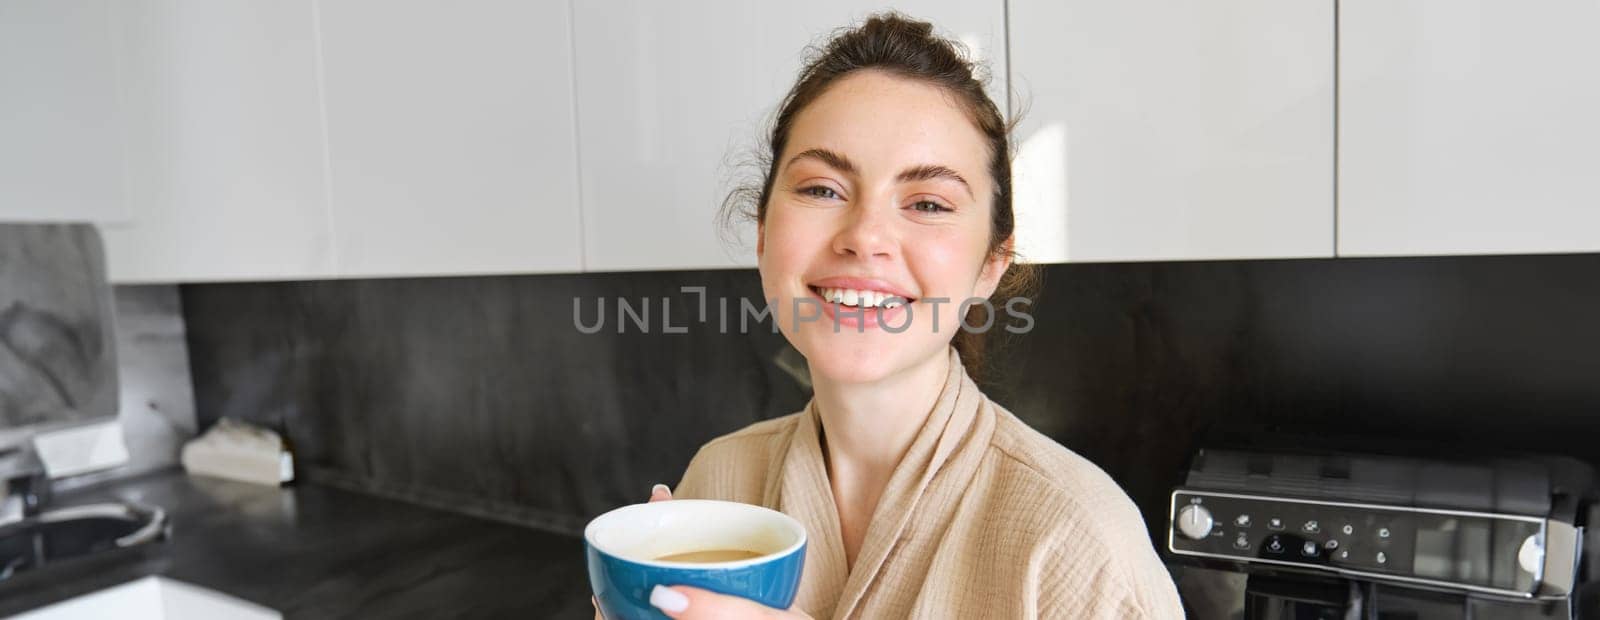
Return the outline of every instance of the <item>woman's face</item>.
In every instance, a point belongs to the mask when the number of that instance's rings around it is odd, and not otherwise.
[[[861,71],[836,82],[795,117],[784,152],[780,154],[757,250],[765,297],[774,301],[773,315],[784,335],[808,360],[812,373],[838,381],[861,382],[879,380],[943,354],[960,325],[959,306],[964,299],[989,297],[1009,261],[993,257],[989,251],[993,184],[988,171],[988,146],[983,136],[948,93],[934,86],[874,71]],[[908,298],[910,304],[884,308],[878,297]]]

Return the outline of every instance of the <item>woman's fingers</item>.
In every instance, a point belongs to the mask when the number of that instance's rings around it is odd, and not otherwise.
[[[675,620],[708,620],[762,618],[788,620],[810,620],[809,616],[800,611],[774,609],[743,598],[721,594],[688,586],[656,586],[651,592],[650,603]]]
[[[595,620],[604,620],[604,616],[599,610],[597,601],[592,595],[591,602],[595,610],[595,614],[594,616]]]

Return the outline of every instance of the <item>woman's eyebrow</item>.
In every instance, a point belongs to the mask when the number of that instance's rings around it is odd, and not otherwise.
[[[906,169],[898,174],[896,178],[899,182],[917,181],[939,179],[946,179],[958,182],[963,186],[970,197],[974,197],[970,185],[961,175],[951,168],[942,165],[932,164],[925,164]]]
[[[786,167],[803,158],[811,158],[816,159],[841,172],[853,175],[857,173],[857,169],[849,159],[841,154],[823,148],[813,148],[799,153],[790,159]]]

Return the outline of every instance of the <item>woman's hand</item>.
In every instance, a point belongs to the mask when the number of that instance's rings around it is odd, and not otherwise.
[[[651,592],[650,603],[675,620],[705,620],[763,618],[793,620],[811,620],[810,616],[798,610],[777,610],[740,597],[725,595],[689,586],[658,586]],[[671,491],[665,484],[657,484],[652,489],[649,502],[672,500]],[[603,620],[596,603],[596,620]]]

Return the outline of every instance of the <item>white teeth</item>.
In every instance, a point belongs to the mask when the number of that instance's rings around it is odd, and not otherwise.
[[[818,293],[824,300],[849,306],[868,308],[875,307],[894,308],[905,304],[905,299],[897,297],[890,293],[880,291],[834,288],[819,288]]]

